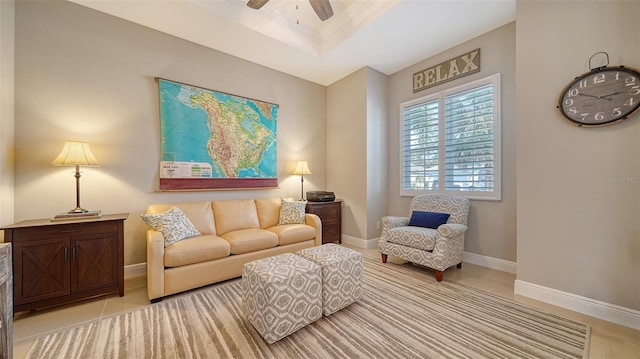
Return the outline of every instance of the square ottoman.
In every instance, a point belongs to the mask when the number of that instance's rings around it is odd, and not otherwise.
[[[295,252],[299,255],[320,265],[322,269],[322,285],[323,315],[328,316],[358,300],[363,296],[363,256],[360,252],[334,244],[325,244],[325,245],[309,248]]]
[[[322,285],[321,268],[316,264],[292,253],[287,253],[246,263],[243,267],[242,282],[245,315],[253,326],[270,345],[322,317],[322,304],[321,297]]]

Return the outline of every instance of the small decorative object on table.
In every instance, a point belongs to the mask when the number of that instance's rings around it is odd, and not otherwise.
[[[66,212],[60,213],[51,218],[51,221],[61,221],[70,220],[83,219],[102,218],[102,210],[95,210],[93,211],[89,211],[78,213],[74,213]]]

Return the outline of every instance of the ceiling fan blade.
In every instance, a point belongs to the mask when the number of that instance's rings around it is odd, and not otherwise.
[[[310,3],[313,9],[319,17],[322,22],[330,18],[333,14],[333,10],[329,1],[330,0],[309,0]]]
[[[253,9],[259,9],[266,4],[269,0],[249,0],[247,4],[247,6]]]

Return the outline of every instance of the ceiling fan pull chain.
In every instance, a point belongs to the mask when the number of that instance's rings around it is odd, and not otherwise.
[[[299,26],[300,21],[299,18],[299,0],[296,0],[296,14],[297,20],[296,18],[296,22]]]

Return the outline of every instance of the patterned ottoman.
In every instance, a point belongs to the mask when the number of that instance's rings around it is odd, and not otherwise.
[[[322,285],[323,315],[328,316],[356,301],[363,296],[363,258],[362,254],[354,250],[334,244],[325,244],[325,245],[309,248],[295,252],[299,255],[322,266]]]
[[[322,317],[322,303],[321,299],[322,283],[321,268],[316,264],[292,253],[287,253],[246,263],[243,267],[242,282],[245,314],[253,326],[266,341],[271,344],[287,336]]]

